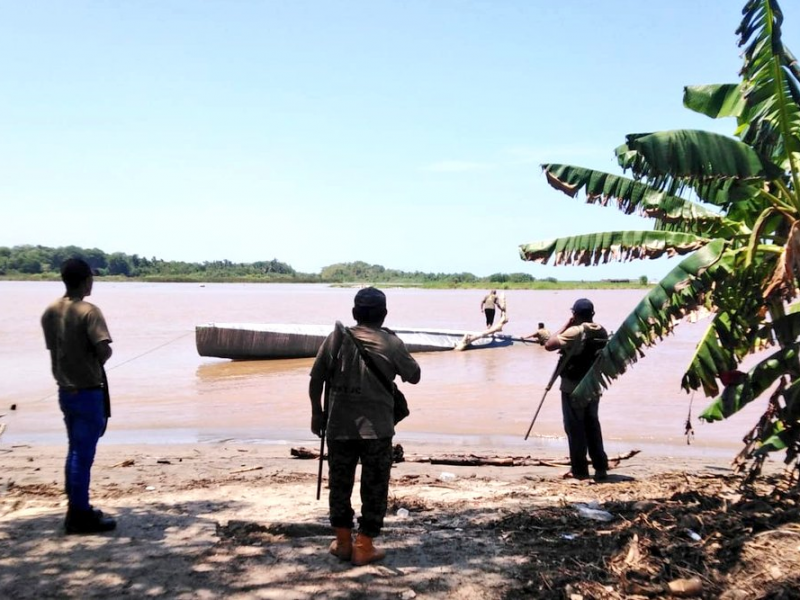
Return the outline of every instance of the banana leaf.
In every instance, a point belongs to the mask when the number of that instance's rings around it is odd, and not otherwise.
[[[783,390],[780,395],[784,402],[784,406],[777,415],[773,415],[770,419],[771,423],[764,423],[768,426],[761,431],[759,436],[761,444],[754,454],[756,456],[761,456],[767,453],[786,449],[800,442],[800,380],[797,380]]]
[[[759,396],[775,383],[778,379],[788,373],[794,378],[800,375],[800,364],[798,360],[798,345],[782,348],[765,358],[747,372],[740,382],[726,387],[720,396],[715,399],[698,417],[709,422],[717,421],[730,417]]]
[[[722,278],[728,273],[728,265],[720,263],[727,248],[726,240],[717,239],[706,245],[682,261],[670,273],[651,289],[617,329],[587,374],[578,385],[572,395],[581,402],[600,395],[609,386],[610,382],[623,374],[628,366],[644,356],[643,348],[651,346],[673,331],[675,323],[702,304],[707,292],[712,289],[717,279]]]
[[[719,84],[715,85],[685,86],[683,102],[685,107],[712,118],[733,117],[738,117],[744,108],[745,104],[742,93],[741,84]]]
[[[630,134],[626,137],[626,144],[617,149],[618,157],[620,152],[629,157],[628,166],[637,178],[644,177],[656,189],[681,189],[685,186],[698,186],[710,179],[762,179],[766,171],[757,153],[746,144],[733,138],[711,132],[695,130],[673,130],[654,133]]]
[[[541,166],[550,186],[574,198],[583,190],[588,204],[608,205],[609,201],[614,200],[619,210],[626,214],[632,214],[655,219],[657,229],[699,234],[708,237],[718,235],[727,237],[742,233],[740,225],[723,217],[717,212],[710,210],[695,202],[653,188],[645,184],[623,176],[571,165],[555,164],[545,164]]]
[[[684,255],[703,247],[709,240],[692,234],[657,231],[615,231],[581,235],[529,243],[520,245],[519,250],[521,259],[545,264],[554,257],[553,265],[594,265],[616,261],[623,261],[637,259],[653,259],[665,256]]]
[[[728,252],[723,261],[729,266],[724,271],[724,280],[714,288],[714,310],[716,314],[696,348],[689,365],[681,381],[681,387],[688,392],[702,386],[705,395],[712,397],[719,393],[717,379],[723,373],[733,371],[747,354],[758,348],[762,348],[768,343],[770,331],[764,328],[765,301],[760,292],[760,283],[770,271],[768,263],[762,262],[746,267],[741,265],[744,251]]]
[[[793,57],[782,44],[782,11],[775,0],[755,0],[747,3],[743,12],[743,20],[736,33],[740,36],[739,44],[744,47],[744,64],[741,72],[743,80],[742,88],[745,105],[739,116],[740,138],[784,170],[790,170],[796,176],[798,171],[796,161],[792,154],[800,150],[800,105],[798,101],[798,70]]]

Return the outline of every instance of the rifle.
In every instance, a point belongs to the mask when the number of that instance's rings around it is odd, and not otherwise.
[[[316,494],[316,500],[320,499],[322,483],[327,419],[329,415],[329,406],[330,384],[335,367],[338,362],[340,352],[344,333],[344,326],[340,321],[336,321],[334,328],[333,348],[334,346],[333,358],[330,365],[328,376],[324,382],[323,395],[323,409],[322,426],[320,432],[320,442],[319,463]]]
[[[329,381],[324,381],[323,402],[323,415],[322,420],[323,424],[321,429],[320,438],[319,464],[316,493],[316,500],[320,499],[323,474],[324,457],[324,453],[326,433],[326,427],[328,415],[329,403],[329,396],[330,388]]]
[[[104,402],[104,416],[105,418],[100,438],[105,434],[108,422],[111,415],[111,408],[109,384],[104,365],[101,365],[102,382],[103,386]]]
[[[528,429],[523,440],[527,440],[542,407],[547,394],[555,381],[560,374],[566,362],[565,355],[562,355],[559,360],[549,381],[544,391],[543,395]]]
[[[546,396],[555,381],[560,375],[567,363],[574,353],[577,345],[573,345],[568,352],[561,354],[553,373],[545,389],[544,393],[533,418],[524,438],[526,440],[527,440],[542,407]],[[585,332],[581,334],[585,336]]]

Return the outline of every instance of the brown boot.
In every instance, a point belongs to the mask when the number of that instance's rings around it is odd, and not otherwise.
[[[353,548],[351,529],[344,527],[335,527],[336,539],[331,544],[329,550],[331,554],[344,561],[348,561],[351,559]]]
[[[364,565],[381,560],[386,556],[385,550],[376,549],[373,545],[373,538],[367,536],[358,532],[353,548],[352,557],[352,564],[358,566]]]

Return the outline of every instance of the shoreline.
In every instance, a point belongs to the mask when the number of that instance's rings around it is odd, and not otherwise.
[[[564,466],[457,466],[405,461],[394,465],[383,532],[376,542],[388,552],[385,561],[357,568],[328,554],[332,531],[328,523],[326,484],[320,501],[315,498],[318,461],[291,458],[286,448],[235,444],[100,445],[93,470],[91,501],[119,522],[113,533],[69,537],[62,532],[66,501],[62,490],[65,445],[0,448],[4,467],[0,484],[0,596],[23,600],[46,597],[73,598],[151,597],[248,600],[254,598],[312,600],[319,598],[485,600],[580,597],[630,598],[629,581],[644,568],[655,591],[646,597],[669,598],[658,591],[670,581],[701,573],[704,597],[724,598],[724,589],[757,589],[797,565],[779,550],[786,541],[778,535],[739,537],[742,526],[732,524],[753,503],[744,501],[729,466],[716,460],[651,460],[638,455],[610,470],[608,482],[563,480]],[[736,585],[732,566],[704,554],[721,544],[734,544],[737,553],[720,550],[721,555],[734,557],[741,577]],[[780,534],[782,506],[772,511],[775,533]],[[360,505],[357,482],[352,501],[357,513]]]
[[[394,437],[394,443],[402,445],[408,452],[419,454],[434,453],[490,456],[545,457],[561,459],[567,454],[567,441],[564,435],[531,435],[527,441],[523,437],[498,434],[480,435],[449,434],[399,431]],[[144,429],[115,431],[111,429],[98,443],[98,453],[103,448],[145,447],[151,449],[161,447],[209,447],[236,446],[275,449],[275,453],[295,447],[314,447],[319,445],[319,440],[299,432],[284,432],[281,436],[259,437],[235,431],[225,432],[230,434],[203,433],[190,429],[180,431],[173,429]],[[742,446],[736,443],[708,444],[695,440],[691,445],[682,440],[627,440],[607,437],[604,442],[609,457],[635,451],[650,459],[695,459],[730,463],[741,450]],[[0,435],[0,453],[4,448],[25,447],[38,447],[49,449],[66,444],[64,431],[29,432],[17,437],[8,426]]]
[[[598,280],[574,280],[552,281],[544,279],[527,282],[498,282],[484,281],[434,284],[422,281],[353,281],[349,282],[317,280],[240,278],[218,279],[155,277],[98,276],[94,280],[100,283],[136,283],[195,284],[204,285],[231,284],[318,285],[336,288],[356,288],[371,286],[387,289],[406,288],[432,290],[479,290],[494,289],[506,291],[526,291],[621,290],[648,290],[655,285],[651,283],[643,284],[633,278],[627,281],[602,279]],[[61,283],[60,275],[56,272],[45,276],[18,277],[0,276],[0,282],[26,282]]]

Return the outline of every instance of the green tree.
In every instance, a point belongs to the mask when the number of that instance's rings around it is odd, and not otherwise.
[[[131,272],[131,265],[127,256],[122,253],[113,253],[108,258],[108,275],[117,275],[130,276]]]
[[[685,87],[684,106],[713,118],[732,117],[738,120],[734,138],[703,131],[683,130],[628,135],[625,144],[616,149],[617,160],[627,177],[566,165],[542,165],[549,185],[573,197],[582,192],[587,203],[614,204],[626,214],[637,213],[655,221],[652,231],[617,231],[570,237],[524,245],[519,248],[524,260],[589,265],[612,261],[687,254],[643,299],[617,329],[608,345],[573,394],[576,401],[597,395],[643,354],[643,349],[661,341],[681,318],[700,308],[714,315],[680,383],[686,391],[701,389],[714,400],[700,417],[711,422],[728,417],[762,394],[769,393],[769,407],[748,436],[738,464],[756,476],[768,451],[786,450],[786,462],[797,469],[800,446],[800,305],[794,303],[800,266],[800,73],[797,61],[781,41],[782,12],[776,0],[750,0],[745,6],[737,34],[744,49],[740,83]],[[737,369],[744,357],[757,350],[760,361],[745,374]]]

